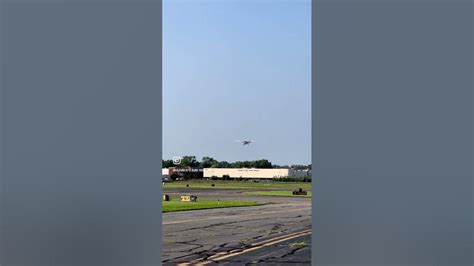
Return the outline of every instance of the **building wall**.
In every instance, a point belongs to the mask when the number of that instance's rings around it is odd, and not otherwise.
[[[204,168],[204,177],[213,177],[211,176],[223,177],[224,175],[228,175],[232,178],[266,178],[283,177],[290,176],[290,169],[268,169],[246,168]]]
[[[308,171],[300,170],[287,169],[283,168],[279,169],[269,169],[247,168],[203,168],[203,176],[207,178],[214,176],[221,177],[228,175],[232,178],[240,178],[238,177],[247,178],[268,178],[270,179],[276,177],[303,177],[308,176]],[[162,168],[162,176],[167,177],[172,176],[174,168]]]
[[[310,175],[308,171],[306,170],[296,170],[290,169],[290,173],[289,176],[292,177],[305,177]]]
[[[165,176],[170,176],[172,175],[174,171],[174,167],[170,167],[172,168],[162,168],[162,175]]]

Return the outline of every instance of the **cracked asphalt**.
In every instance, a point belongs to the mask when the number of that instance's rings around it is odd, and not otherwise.
[[[196,264],[197,261],[207,261],[211,264],[228,265],[250,265],[254,264],[269,265],[311,265],[311,234],[306,232],[311,228],[311,198],[275,197],[253,196],[242,195],[241,190],[193,190],[192,193],[200,198],[253,200],[265,203],[270,202],[272,204],[250,207],[227,208],[163,213],[163,249],[162,253],[163,265],[176,265],[182,263]],[[167,190],[163,193],[173,196],[191,192],[183,190]],[[305,233],[302,235],[295,235],[301,232]],[[217,256],[217,260],[213,258]]]

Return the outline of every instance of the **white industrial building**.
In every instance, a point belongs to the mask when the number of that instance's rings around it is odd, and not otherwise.
[[[268,179],[284,177],[303,177],[311,175],[308,171],[302,170],[298,170],[282,168],[271,168],[267,169],[259,168],[204,168],[203,173],[204,178],[219,177],[228,176],[231,178],[243,178],[252,179],[250,178],[259,179]]]

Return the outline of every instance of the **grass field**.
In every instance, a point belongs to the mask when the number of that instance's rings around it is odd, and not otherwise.
[[[171,198],[171,201],[162,201],[162,212],[171,212],[192,210],[207,209],[218,208],[235,207],[254,206],[263,205],[263,203],[259,203],[254,201],[248,201],[226,200],[221,200],[223,201],[200,199],[198,198],[197,202],[181,202],[179,198]]]
[[[308,195],[292,195],[292,191],[252,191],[248,192],[244,192],[242,193],[246,195],[265,196],[270,196],[289,197],[310,197],[312,196],[312,192],[311,191],[307,191],[308,193]]]
[[[163,187],[164,190],[169,189],[227,189],[253,189],[257,190],[268,189],[296,189],[301,188],[305,190],[311,190],[311,183],[278,182],[262,182],[240,181],[175,181],[173,182],[167,182]],[[189,187],[185,186],[189,183]],[[214,187],[210,186],[214,183]]]

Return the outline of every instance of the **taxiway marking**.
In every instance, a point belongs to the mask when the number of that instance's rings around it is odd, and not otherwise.
[[[242,250],[235,250],[228,252],[224,252],[218,253],[212,256],[205,259],[198,259],[188,263],[183,263],[177,264],[177,266],[200,265],[206,265],[211,263],[215,263],[238,255],[263,248],[269,246],[282,242],[306,235],[311,234],[311,229],[301,231],[282,236],[277,237],[260,242],[253,244],[249,247]]]
[[[292,212],[304,210],[311,210],[310,206],[305,208],[303,208],[288,210],[272,211],[262,212],[251,214],[236,215],[218,216],[202,218],[198,219],[178,220],[179,221],[165,222],[161,224],[163,225],[168,225],[193,222],[209,220],[226,218],[245,217],[268,214],[281,213]]]

